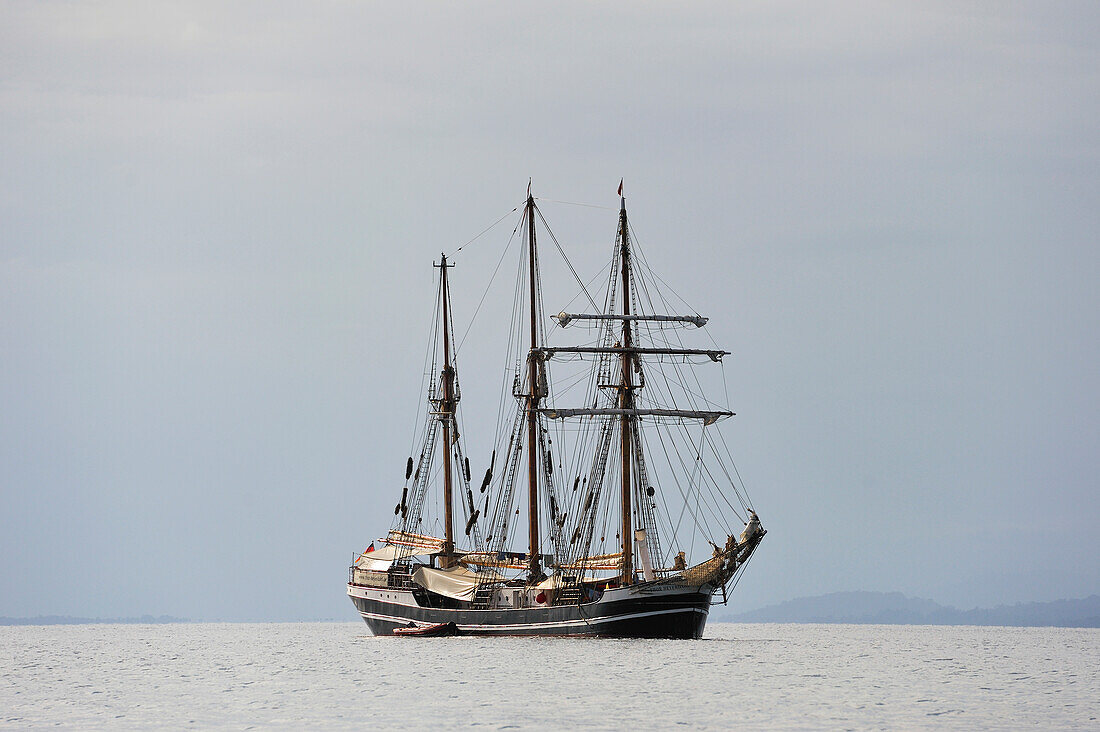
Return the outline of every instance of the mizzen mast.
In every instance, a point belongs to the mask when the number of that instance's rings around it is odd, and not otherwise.
[[[455,552],[453,518],[453,493],[451,460],[452,456],[452,442],[458,435],[452,435],[456,405],[454,384],[455,370],[451,362],[451,344],[449,302],[448,269],[454,266],[448,264],[445,254],[441,254],[441,285],[444,361],[441,380],[442,398],[439,408],[439,418],[442,425],[443,453],[444,518],[445,539],[439,564],[444,568],[453,566]]]

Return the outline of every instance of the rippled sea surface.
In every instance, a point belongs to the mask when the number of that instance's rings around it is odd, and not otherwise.
[[[910,626],[708,624],[706,638],[696,641],[499,638],[374,638],[361,623],[31,626],[0,628],[0,727],[141,728],[359,728],[382,729],[460,727],[550,729],[579,726],[601,729],[686,727],[708,729],[938,728],[969,729],[1100,729],[1100,630]]]

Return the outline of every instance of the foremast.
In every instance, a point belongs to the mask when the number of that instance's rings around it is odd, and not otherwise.
[[[631,466],[633,450],[631,444],[635,416],[630,413],[634,406],[632,370],[634,361],[630,315],[630,257],[628,227],[625,197],[621,197],[620,218],[619,226],[620,230],[623,315],[625,316],[622,324],[621,381],[618,401],[622,410],[621,421],[621,530],[622,564],[621,583],[625,585],[633,584],[633,536],[631,502]]]
[[[618,555],[590,555],[592,534],[598,510],[598,485],[602,481],[603,461],[610,439],[598,449],[591,473],[592,485],[577,506],[579,513],[573,542],[582,539],[579,555],[567,560],[577,568],[594,559],[616,559],[617,580],[622,586],[635,584],[637,571],[649,582],[664,573],[684,568],[682,552],[671,569],[657,562],[667,561],[659,541],[653,498],[656,489],[650,484],[641,435],[642,420],[682,422],[697,419],[705,426],[732,415],[732,411],[691,403],[689,408],[640,401],[638,390],[645,387],[644,357],[682,359],[702,356],[719,363],[728,351],[659,344],[639,344],[642,324],[657,326],[680,324],[702,328],[708,320],[698,314],[684,315],[655,314],[646,309],[635,281],[630,227],[624,198],[620,187],[620,207],[617,236],[606,310],[594,313],[559,313],[555,318],[563,328],[574,322],[610,321],[598,345],[546,346],[539,349],[542,362],[555,357],[594,356],[620,372],[617,379],[601,383],[599,366],[596,370],[595,389],[613,389],[614,398],[602,404],[595,398],[585,407],[544,407],[539,411],[549,419],[588,418],[607,418],[606,427],[618,427],[621,464],[618,503],[619,521],[617,535]],[[615,301],[615,281],[619,281],[621,307]]]

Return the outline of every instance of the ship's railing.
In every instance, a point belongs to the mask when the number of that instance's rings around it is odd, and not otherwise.
[[[417,587],[412,580],[412,573],[403,567],[394,567],[388,574],[388,587],[392,589],[411,589]]]
[[[412,581],[412,567],[407,565],[395,565],[387,571],[366,570],[352,565],[349,569],[349,583],[353,585],[372,587],[381,587],[393,589],[410,589],[416,586]]]

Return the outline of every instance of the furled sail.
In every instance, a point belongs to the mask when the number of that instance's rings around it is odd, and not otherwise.
[[[423,550],[422,553],[427,554],[439,552],[443,550],[444,540],[436,537],[421,535],[403,531],[395,530],[391,530],[388,534],[385,544]]]
[[[552,358],[559,354],[598,354],[676,356],[705,356],[716,362],[721,360],[723,356],[730,355],[728,351],[709,349],[627,347],[615,346],[569,346],[567,347],[544,347],[532,350],[545,359]]]
[[[416,556],[426,556],[431,554],[433,550],[404,546],[389,545],[361,554],[357,559],[354,566],[361,569],[372,571],[386,571],[396,561]]]
[[[436,569],[428,567],[419,567],[412,573],[412,581],[423,588],[435,593],[456,599],[469,601],[474,598],[478,585],[489,582],[498,582],[503,580],[501,576],[488,572],[477,573],[459,565],[446,569]]]
[[[699,328],[703,327],[709,319],[698,315],[657,315],[635,314],[574,314],[562,312],[554,317],[562,328],[574,321],[583,320],[614,320],[626,322],[644,321],[649,322],[679,322],[694,325]]]
[[[730,411],[713,410],[645,409],[593,408],[557,409],[550,408],[539,411],[550,419],[590,416],[614,416],[671,418],[700,419],[707,425],[712,424],[722,418],[735,415]]]

